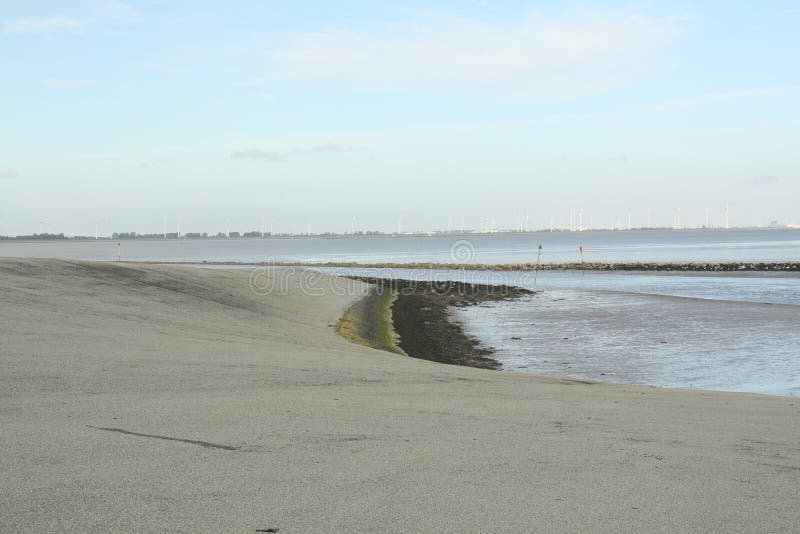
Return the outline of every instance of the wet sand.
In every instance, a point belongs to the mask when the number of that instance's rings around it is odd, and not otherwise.
[[[0,269],[0,531],[254,532],[271,528],[284,532],[378,531],[549,532],[788,532],[800,522],[795,492],[800,485],[800,405],[793,399],[755,395],[648,388],[442,365],[350,343],[335,332],[338,319],[364,292],[340,295],[326,289],[331,281],[324,276],[287,280],[284,290],[261,296],[250,290],[248,270],[215,270],[40,260],[1,260]]]

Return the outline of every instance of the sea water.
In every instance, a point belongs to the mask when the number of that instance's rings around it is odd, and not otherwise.
[[[120,251],[123,260],[280,262],[352,262],[367,263],[390,262],[401,263],[424,262],[493,264],[531,262],[551,263],[590,262],[777,262],[800,260],[800,230],[764,229],[760,230],[642,230],[638,231],[550,232],[379,237],[222,239],[121,240],[121,252],[115,240],[34,242],[0,241],[0,257],[38,257],[95,260],[116,260]]]
[[[775,305],[756,302],[715,300],[596,290],[550,289],[519,302],[501,301],[481,307],[456,310],[455,317],[463,323],[466,331],[497,350],[494,357],[508,370],[657,386],[752,392],[800,397],[800,308],[796,305]]]

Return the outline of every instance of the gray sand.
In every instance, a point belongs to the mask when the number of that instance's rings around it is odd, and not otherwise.
[[[280,532],[445,531],[484,532],[658,532],[788,532],[800,526],[800,401],[788,398],[590,383],[442,365],[353,345],[336,335],[333,326],[356,295],[306,295],[293,279],[286,293],[260,296],[249,290],[248,271],[102,264],[48,260],[1,260],[0,277],[0,532],[247,532],[276,527]]]

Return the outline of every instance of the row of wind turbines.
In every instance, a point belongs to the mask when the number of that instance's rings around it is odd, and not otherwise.
[[[634,229],[632,222],[632,213],[628,210],[626,217],[614,215],[610,217],[609,225],[605,228],[594,228],[592,215],[588,215],[587,225],[584,225],[584,209],[571,208],[569,212],[569,221],[566,225],[564,214],[560,218],[561,224],[556,226],[555,219],[551,216],[549,228],[550,232],[557,231],[581,232],[602,229],[615,231],[630,230]],[[729,229],[729,206],[725,205],[723,212],[723,219],[721,224],[717,225],[712,221],[711,208],[705,208],[705,223],[702,227],[707,229],[720,228]],[[671,229],[676,230],[688,228],[696,228],[701,227],[698,223],[685,224],[681,216],[682,212],[681,208],[674,208]],[[646,224],[638,227],[648,229],[654,228],[652,220],[652,209],[648,208],[646,216]],[[525,231],[527,231],[527,223]]]
[[[570,208],[568,215],[560,215],[560,224],[556,225],[555,217],[551,217],[549,223],[549,231],[578,232],[597,230],[621,231],[634,229],[632,221],[632,214],[629,210],[625,216],[611,215],[608,227],[595,228],[592,214],[585,214],[582,208]],[[489,234],[507,231],[499,228],[494,217],[480,216],[478,228],[466,230],[471,233]],[[712,221],[712,208],[705,208],[705,223],[703,227],[708,229],[717,228],[729,229],[729,206],[725,205],[721,224],[717,225]],[[674,208],[671,228],[675,230],[701,227],[696,223],[685,224],[682,218],[682,208]],[[530,224],[530,216],[527,214],[515,216],[514,232],[526,232],[535,231]],[[444,225],[439,233],[465,233],[465,220],[462,216],[456,225],[451,218],[445,229]],[[266,217],[262,216],[260,220],[259,233],[261,238],[275,235],[273,219],[267,224]],[[180,221],[177,224],[177,232],[168,232],[166,216],[164,217],[162,234],[165,240],[169,237],[184,237]],[[350,226],[350,234],[365,233],[359,228],[357,218],[353,215]],[[399,218],[397,224],[397,234],[419,233],[407,230],[403,219]],[[636,228],[654,228],[652,221],[652,209],[647,208],[646,224]],[[106,238],[105,232],[101,234],[101,227],[99,219],[95,226],[95,239]],[[294,235],[313,235],[310,220],[306,229]],[[232,221],[228,217],[225,236],[230,238]],[[41,220],[39,224],[41,234],[47,223]],[[114,231],[110,228],[107,234],[109,239],[113,237]]]

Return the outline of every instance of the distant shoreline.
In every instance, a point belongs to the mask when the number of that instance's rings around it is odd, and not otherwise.
[[[659,227],[639,227],[622,230],[608,228],[588,229],[573,231],[566,228],[549,229],[545,228],[522,231],[507,229],[491,231],[479,231],[475,229],[453,230],[449,231],[439,230],[404,232],[387,232],[375,230],[365,230],[353,233],[346,232],[298,233],[279,233],[261,232],[255,229],[243,232],[231,232],[231,235],[220,235],[224,232],[211,233],[185,232],[179,236],[176,232],[158,233],[146,233],[130,232],[116,233],[110,237],[107,233],[99,236],[85,235],[66,235],[62,232],[58,233],[45,232],[41,234],[12,235],[0,235],[0,242],[39,243],[74,242],[157,241],[193,241],[303,239],[311,238],[324,239],[379,238],[431,237],[470,237],[500,235],[581,234],[646,232],[660,231],[681,232],[711,232],[718,233],[742,231],[771,231],[800,230],[798,225],[764,227],[750,226],[723,228],[675,228],[667,226]]]
[[[328,262],[319,263],[297,262],[250,262],[228,261],[131,261],[122,261],[122,263],[158,265],[240,266],[249,266],[258,267],[273,266],[315,268],[333,268],[439,270],[502,271],[577,271],[677,273],[685,272],[700,273],[745,273],[750,272],[791,273],[800,273],[800,262],[709,262],[661,263],[657,262],[639,263],[632,262],[618,263],[593,262],[579,263],[542,263],[479,264],[441,263],[430,262],[400,263],[391,262],[385,263]]]

